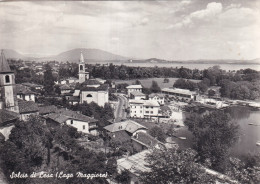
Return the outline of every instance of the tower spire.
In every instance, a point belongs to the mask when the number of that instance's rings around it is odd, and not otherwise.
[[[84,59],[82,51],[81,52],[80,59],[80,63],[84,63]]]
[[[5,57],[3,49],[1,50],[0,63],[0,73],[12,72],[11,71],[11,70],[7,61]]]

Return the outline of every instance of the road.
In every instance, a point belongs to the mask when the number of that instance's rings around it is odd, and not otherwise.
[[[127,98],[122,94],[117,94],[118,98],[118,100],[119,100],[115,110],[114,117],[115,115],[115,122],[117,122],[121,120],[121,119],[125,119],[127,115],[125,111],[125,108],[127,108]]]

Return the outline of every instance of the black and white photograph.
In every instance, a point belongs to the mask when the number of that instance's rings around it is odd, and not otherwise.
[[[260,0],[255,0],[88,0],[82,1],[56,0],[0,0],[0,184],[260,184]]]

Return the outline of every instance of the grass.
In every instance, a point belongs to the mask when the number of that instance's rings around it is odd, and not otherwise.
[[[164,78],[148,78],[146,79],[138,79],[144,87],[146,88],[150,88],[152,84],[152,81],[156,81],[161,89],[164,88],[174,87],[173,86],[174,82],[180,78],[169,78],[168,77],[169,81],[168,83],[164,83]],[[137,79],[132,79],[134,80],[116,80],[115,83],[118,84],[122,83],[126,83],[130,85],[134,83]],[[196,82],[200,82],[202,80],[196,80],[190,79],[190,81]]]

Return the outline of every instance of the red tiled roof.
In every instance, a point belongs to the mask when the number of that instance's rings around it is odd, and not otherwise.
[[[39,110],[38,106],[35,102],[31,101],[25,101],[19,100],[18,102],[19,112],[20,114],[23,113],[38,112]]]
[[[149,148],[150,147],[152,147],[158,144],[164,144],[162,143],[150,135],[146,133],[140,132],[138,132],[133,138],[132,136],[132,140],[133,140]]]
[[[15,120],[19,118],[19,114],[11,111],[3,110],[5,109],[0,109],[0,126],[3,125],[4,125],[9,122]]]
[[[48,105],[50,106],[43,106],[39,107],[39,113],[42,115],[46,114],[53,113],[57,110],[57,107],[53,105]]]

